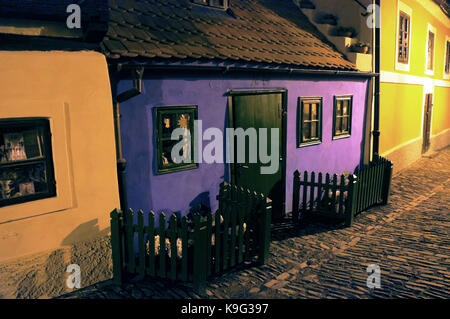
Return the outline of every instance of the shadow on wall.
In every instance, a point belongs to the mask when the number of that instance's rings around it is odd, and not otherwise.
[[[2,297],[11,298],[29,299],[46,298],[50,298],[71,292],[76,288],[70,289],[67,285],[67,279],[71,273],[66,272],[68,266],[72,264],[76,264],[80,266],[81,276],[81,288],[91,285],[98,282],[107,280],[112,278],[112,269],[111,250],[109,234],[110,227],[100,230],[98,224],[98,220],[94,219],[80,225],[71,232],[61,243],[64,247],[38,257],[18,261],[11,265],[6,266],[6,270],[15,273],[14,278],[6,278],[15,281],[17,286],[14,292],[9,289],[9,294]],[[88,237],[92,239],[80,242],[76,240],[81,237]]]

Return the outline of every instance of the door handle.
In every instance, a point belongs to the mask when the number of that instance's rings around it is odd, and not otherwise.
[[[240,168],[248,169],[249,167],[249,166],[241,164],[238,164],[237,167]]]

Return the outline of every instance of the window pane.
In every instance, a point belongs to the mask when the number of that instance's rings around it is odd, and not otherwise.
[[[42,129],[31,129],[27,127],[22,128],[6,128],[0,129],[0,163],[10,162],[24,160],[42,157],[42,147],[41,142],[43,133]]]
[[[342,113],[342,101],[340,100],[338,100],[336,106],[336,115],[341,115]]]
[[[174,141],[171,140],[167,141],[163,141],[162,144],[162,148],[161,161],[163,166],[168,166],[173,164],[175,162],[173,162],[171,154],[173,147],[179,141]]]
[[[398,39],[398,61],[403,63],[407,63],[408,61],[409,45],[409,34],[410,20],[409,16],[405,13],[404,12],[400,12],[399,22]]]
[[[319,104],[315,103],[311,105],[312,111],[312,120],[317,120],[319,115],[318,112],[318,105]]]
[[[336,134],[341,134],[342,130],[341,128],[342,126],[342,119],[341,117],[337,117],[336,120],[336,125],[335,130],[336,128]]]
[[[312,122],[311,127],[311,137],[312,139],[316,139],[319,138],[319,131],[318,127],[319,123],[317,122]]]
[[[349,100],[344,100],[343,103],[343,110],[342,115],[348,115],[349,113]]]
[[[173,130],[176,128],[175,118],[175,114],[165,114],[162,118],[162,136],[166,138],[170,138]]]
[[[303,121],[308,120],[310,120],[310,110],[311,104],[307,103],[304,103],[303,108]]]
[[[8,199],[22,197],[29,195],[48,192],[48,185],[46,175],[45,163],[34,164],[25,166],[4,168],[0,169],[0,199]]]
[[[303,125],[302,133],[303,137],[303,141],[305,141],[309,140],[311,136],[310,133],[311,133],[310,130],[310,123],[306,122]]]
[[[348,121],[348,117],[343,117],[342,120],[342,131],[343,133],[347,133],[349,132]]]
[[[428,45],[428,64],[427,68],[430,70],[434,69],[433,68],[433,64],[434,46],[434,32],[433,34],[430,30],[429,34]]]

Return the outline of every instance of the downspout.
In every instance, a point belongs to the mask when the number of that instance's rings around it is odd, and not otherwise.
[[[379,129],[380,119],[380,76],[375,77],[374,102],[374,120],[373,133],[373,154],[378,156],[379,152],[379,139],[380,133]],[[375,4],[379,9],[375,11],[375,66],[375,73],[380,75],[380,44],[381,34],[380,30],[381,26],[381,5],[380,7],[381,0],[375,0]]]
[[[141,94],[142,92],[142,81],[144,69],[143,67],[136,67],[131,70],[133,81],[133,86],[132,88],[113,97],[113,108],[115,132],[116,148],[117,166],[120,206],[122,211],[126,211],[129,207],[127,201],[125,173],[127,162],[123,156],[121,139],[120,120],[121,117],[120,112],[119,104]],[[117,65],[115,83],[115,95],[117,92],[117,86],[121,79],[120,74],[122,70],[121,65]]]

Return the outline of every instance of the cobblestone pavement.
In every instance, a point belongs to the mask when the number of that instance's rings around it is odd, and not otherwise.
[[[66,295],[61,298],[244,298],[450,298],[450,216],[449,211],[450,189],[450,147],[428,155],[394,176],[389,205],[375,207],[357,216],[351,228],[314,222],[297,231],[288,224],[273,226],[269,261],[265,265],[231,272],[209,282],[204,296],[194,293],[190,286],[151,279],[119,287],[108,281]],[[381,267],[381,288],[369,289],[366,284],[369,274],[366,269],[372,263]]]

